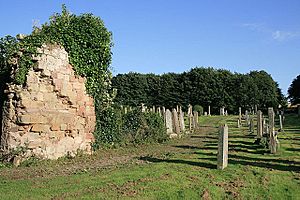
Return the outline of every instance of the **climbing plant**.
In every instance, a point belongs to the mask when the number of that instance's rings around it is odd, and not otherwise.
[[[31,34],[26,36],[20,35],[15,38],[11,36],[0,39],[0,75],[1,81],[11,70],[14,65],[18,65],[17,70],[11,80],[4,80],[13,82],[17,84],[25,84],[27,73],[34,63],[32,59],[32,55],[38,55],[38,49],[44,44],[57,44],[63,46],[69,55],[70,62],[78,76],[86,77],[86,87],[88,92],[94,99],[97,122],[97,127],[94,133],[96,139],[102,137],[96,136],[104,132],[113,132],[116,126],[110,125],[115,123],[114,120],[108,120],[107,118],[114,118],[114,113],[106,111],[111,105],[114,94],[111,84],[112,75],[110,70],[110,66],[112,55],[111,49],[112,45],[112,34],[107,29],[101,19],[91,14],[85,14],[79,15],[71,14],[67,9],[63,4],[61,13],[56,13],[50,17],[49,21],[39,27],[35,26]],[[101,122],[105,118],[107,123],[112,123],[104,126]],[[101,142],[96,140],[95,143]]]

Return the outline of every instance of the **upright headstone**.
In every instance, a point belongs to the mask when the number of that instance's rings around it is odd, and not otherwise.
[[[226,110],[225,112],[225,116],[228,116],[228,111]]]
[[[223,116],[225,115],[225,109],[226,108],[222,107],[220,109],[220,115]]]
[[[180,133],[180,129],[178,117],[178,114],[175,108],[172,110],[173,129],[173,132],[177,134],[178,136]]]
[[[245,111],[246,125],[249,126],[249,115],[248,110]]]
[[[263,134],[263,124],[262,113],[259,109],[257,112],[257,136],[258,138],[262,138]]]
[[[240,106],[239,108],[239,121],[240,125],[239,126],[241,125],[242,119],[242,111]]]
[[[272,107],[269,107],[268,109],[268,113],[269,127],[269,137],[273,134],[274,130],[275,121],[274,120],[274,111]]]
[[[237,127],[240,128],[240,123],[241,125],[239,118],[237,121]]]
[[[188,116],[191,115],[192,115],[192,105],[189,104],[188,109],[188,114],[187,112]]]
[[[254,117],[251,117],[250,122],[250,132],[253,133],[254,133]]]
[[[192,113],[194,114],[193,117],[193,127],[194,129],[198,128],[198,121],[199,123],[198,118],[198,113],[199,112],[195,111]]]
[[[189,131],[192,132],[193,128],[193,123],[194,119],[193,121],[194,118],[192,114],[190,114],[189,116],[188,114],[189,124]]]
[[[156,110],[155,106],[152,107],[152,112],[155,112]]]
[[[208,115],[206,111],[204,112],[204,116],[207,116]]]
[[[257,114],[258,108],[256,104],[255,106],[255,113],[253,114]]]
[[[166,110],[164,106],[163,105],[162,109],[163,115],[166,111]]]
[[[179,113],[179,106],[177,104],[176,109],[177,113]]]
[[[165,114],[165,125],[167,129],[167,134],[170,135],[173,133],[173,125],[172,114],[170,110],[168,109],[166,109]]]
[[[224,126],[223,124],[220,128],[218,143],[218,151],[217,164],[217,168],[222,170],[227,167],[228,161],[228,127],[226,123]]]
[[[127,114],[127,107],[125,105],[124,109],[124,113]]]
[[[209,105],[208,108],[208,116],[211,116],[211,110]]]
[[[184,114],[180,108],[179,115],[179,123],[181,132],[184,133],[185,131],[184,115]]]
[[[280,129],[280,131],[283,131],[283,124],[282,115],[280,113],[279,117]]]
[[[270,152],[273,154],[275,154],[277,152],[278,142],[277,138],[277,134],[274,129],[275,122],[274,119],[274,112],[272,107],[270,107],[269,109],[268,107],[269,124],[269,133],[268,135]]]
[[[162,116],[161,109],[159,106],[157,109],[157,113],[160,115],[158,116]]]
[[[146,108],[144,104],[143,103],[141,104],[142,112],[146,112]]]

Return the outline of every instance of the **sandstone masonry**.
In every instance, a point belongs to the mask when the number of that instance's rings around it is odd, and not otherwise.
[[[8,152],[19,147],[25,147],[27,156],[32,155],[43,158],[54,159],[69,154],[74,154],[79,150],[86,152],[91,153],[91,144],[94,139],[93,134],[96,119],[95,114],[93,100],[86,92],[85,85],[85,78],[75,75],[73,68],[69,63],[68,54],[63,48],[55,45],[44,46],[39,50],[40,56],[33,58],[36,63],[34,68],[29,71],[25,86],[10,84],[6,92],[8,98],[4,105],[3,114],[2,131],[0,147],[4,152]]]

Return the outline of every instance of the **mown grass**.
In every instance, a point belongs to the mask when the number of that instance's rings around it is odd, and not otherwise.
[[[0,199],[202,199],[300,199],[300,118],[292,115],[286,117],[284,131],[279,133],[280,149],[274,156],[261,146],[254,144],[255,134],[251,134],[246,126],[237,129],[237,116],[204,116],[199,118],[200,129],[181,139],[171,141],[164,144],[156,144],[99,151],[95,155],[78,157],[74,159],[61,159],[57,161],[32,162],[30,166],[23,166],[16,168],[9,166],[3,166],[0,170]],[[226,122],[229,126],[229,163],[227,168],[222,171],[216,169],[217,151],[217,143],[218,126]]]

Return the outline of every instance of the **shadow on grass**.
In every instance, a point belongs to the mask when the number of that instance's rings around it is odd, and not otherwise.
[[[140,160],[146,161],[154,163],[163,163],[161,162],[167,163],[184,164],[186,164],[194,166],[202,167],[210,169],[216,169],[216,165],[210,164],[212,163],[198,162],[185,160],[177,159],[163,159],[152,157],[147,156],[143,157],[140,157]]]
[[[287,151],[299,151],[300,153],[300,148],[286,148]]]
[[[191,138],[198,138],[211,139],[218,139],[218,137],[216,136],[202,135],[192,135]]]
[[[256,158],[244,156],[237,155],[233,154],[229,154],[229,164],[235,164],[251,166],[276,170],[285,171],[289,171],[300,172],[300,162],[288,160],[281,159],[265,158]],[[216,153],[208,152],[196,152],[195,154],[207,156],[198,159],[203,160],[216,161],[217,155]]]

